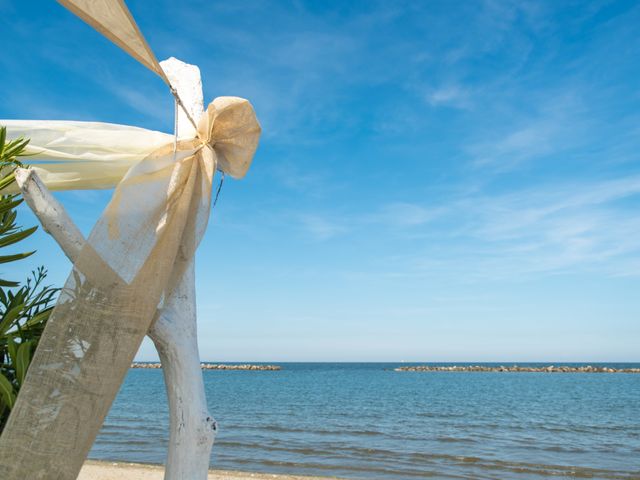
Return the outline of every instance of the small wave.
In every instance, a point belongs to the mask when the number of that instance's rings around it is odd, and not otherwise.
[[[325,455],[329,456],[334,454],[335,452],[331,450],[325,450],[321,448],[313,447],[315,448],[288,446],[281,446],[277,444],[279,442],[269,442],[259,443],[243,442],[223,440],[219,440],[215,444],[220,447],[226,447],[241,448],[253,450],[261,450],[265,451],[290,453],[298,455]]]
[[[551,445],[553,446],[548,446],[540,449],[545,451],[561,453],[587,453],[589,451],[579,447],[574,447],[555,445]]]
[[[428,418],[454,418],[467,417],[468,414],[457,412],[419,412],[414,414],[415,416]]]
[[[288,426],[276,425],[227,425],[225,429],[232,430],[248,430],[266,432],[297,433],[301,433],[305,435],[318,435],[341,436],[345,435],[362,436],[376,436],[387,435],[383,432],[374,430],[351,430],[343,428],[330,429],[312,428],[297,428]]]
[[[435,438],[436,441],[444,443],[476,443],[476,441],[472,439],[468,438],[455,437],[443,436],[439,436]]]

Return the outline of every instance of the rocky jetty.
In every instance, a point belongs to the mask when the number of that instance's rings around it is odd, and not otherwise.
[[[266,365],[244,364],[235,365],[223,364],[215,364],[201,363],[201,368],[204,370],[244,370],[267,371],[274,371],[281,370],[281,367],[276,365]],[[131,368],[159,369],[163,367],[160,363],[132,363]]]
[[[603,366],[554,366],[554,365],[539,367],[520,366],[516,365],[510,366],[482,366],[478,365],[460,366],[445,366],[425,365],[423,366],[407,366],[395,368],[394,371],[405,372],[502,372],[525,372],[548,373],[640,373],[640,368],[623,368],[619,369]]]

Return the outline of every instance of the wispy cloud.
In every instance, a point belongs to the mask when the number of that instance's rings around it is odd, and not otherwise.
[[[470,95],[469,91],[455,84],[447,85],[434,89],[426,94],[426,99],[429,104],[433,106],[445,106],[457,108],[468,108],[470,104]]]
[[[306,164],[302,165],[298,162],[291,160],[285,160],[270,166],[268,172],[279,184],[287,189],[313,197],[322,197],[328,195],[331,191],[335,189],[335,182],[330,174]]]
[[[489,131],[485,128],[480,129],[484,138],[468,145],[466,149],[471,158],[473,167],[488,168],[497,171],[507,171],[519,167],[527,161],[538,161],[550,154],[557,156],[584,144],[587,127],[582,103],[577,91],[568,94],[560,93],[551,96],[538,105],[532,105],[533,113],[518,111],[504,117],[506,125],[493,125],[495,131]]]
[[[414,227],[422,225],[434,219],[443,212],[443,208],[426,208],[422,206],[410,203],[402,202],[395,202],[383,206],[375,213],[368,217],[371,222],[384,224],[388,226],[407,227]]]
[[[445,231],[440,225],[430,231],[424,228],[423,237],[428,249],[420,248],[402,258],[408,271],[436,274],[442,274],[444,270],[472,279],[493,278],[525,278],[531,275],[569,273],[596,271],[606,275],[640,275],[640,269],[633,269],[640,259],[640,220],[634,207],[640,199],[640,176],[592,182],[549,184],[532,189],[496,196],[477,195],[458,199],[443,207],[438,221],[453,226]]]
[[[316,214],[302,214],[297,216],[303,231],[314,239],[320,241],[328,240],[340,234],[347,232],[347,226],[338,222]]]

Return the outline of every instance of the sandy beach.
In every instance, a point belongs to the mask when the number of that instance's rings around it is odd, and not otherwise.
[[[161,466],[119,462],[109,462],[87,461],[84,465],[80,474],[77,480],[163,480],[164,468]],[[283,475],[233,471],[217,470],[210,470],[208,478],[211,480],[336,480],[338,477],[315,477],[291,475]]]

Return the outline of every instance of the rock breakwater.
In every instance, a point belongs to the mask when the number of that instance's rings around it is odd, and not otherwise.
[[[511,366],[483,366],[479,365],[459,366],[445,366],[426,365],[422,366],[407,366],[395,368],[394,371],[405,372],[505,372],[525,372],[548,373],[640,373],[640,368],[614,368],[603,366],[554,366],[554,365],[538,367],[522,366],[515,365]]]
[[[243,364],[236,365],[222,364],[215,364],[201,363],[200,367],[204,370],[243,370],[266,371],[274,371],[281,370],[281,367],[276,365],[265,365]],[[158,369],[162,368],[161,363],[132,363],[131,368]]]

